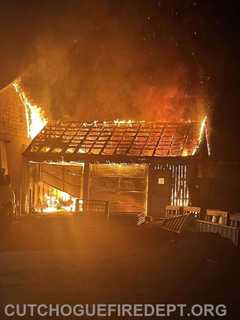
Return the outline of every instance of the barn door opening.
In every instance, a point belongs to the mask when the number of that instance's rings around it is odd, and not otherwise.
[[[92,164],[90,167],[90,176],[89,199],[101,199],[109,202],[109,206],[110,212],[133,213],[147,213],[147,187],[148,167],[144,164]]]
[[[80,163],[75,165],[66,164],[32,163],[29,166],[29,177],[30,181],[29,198],[29,212],[49,214],[54,213],[68,213],[75,212],[79,206],[82,197],[83,181],[83,173],[84,165]]]

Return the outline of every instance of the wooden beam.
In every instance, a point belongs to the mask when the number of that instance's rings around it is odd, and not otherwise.
[[[26,154],[25,152],[24,157],[27,161],[41,162],[48,161],[63,162],[61,161],[70,162],[82,162],[87,163],[85,162],[94,163],[135,163],[142,164],[146,163],[153,164],[165,164],[169,163],[176,164],[180,163],[184,164],[190,162],[199,160],[197,156],[179,157],[154,157],[132,156],[110,155],[104,155],[72,154],[66,155],[50,153],[38,153]]]

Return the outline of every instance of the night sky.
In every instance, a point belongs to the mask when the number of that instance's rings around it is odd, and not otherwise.
[[[53,1],[8,1],[1,3],[0,20],[0,39],[1,43],[0,60],[1,73],[0,78],[0,86],[3,87],[18,77],[21,77],[24,88],[34,101],[43,107],[50,118],[105,119],[126,118],[156,120],[175,120],[201,119],[206,112],[210,118],[213,154],[217,159],[240,160],[240,153],[238,146],[239,132],[240,96],[239,83],[240,77],[239,12],[237,1],[169,0],[120,0]]]

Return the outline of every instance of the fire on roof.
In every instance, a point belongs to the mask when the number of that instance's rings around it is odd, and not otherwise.
[[[50,159],[52,155],[55,157],[71,156],[71,158],[81,159],[81,156],[91,155],[92,156],[99,156],[144,157],[173,157],[192,156],[196,154],[202,141],[206,126],[206,118],[202,123],[198,122],[182,122],[178,123],[160,122],[130,121],[81,122],[75,121],[61,121],[49,122],[45,128],[37,135],[24,153],[30,160],[35,155],[40,155],[45,156]]]

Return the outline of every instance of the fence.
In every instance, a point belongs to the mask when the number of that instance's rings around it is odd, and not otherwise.
[[[228,212],[219,210],[207,210],[206,219],[206,221],[210,222],[215,223],[226,225],[228,225],[229,221],[229,216]]]
[[[195,218],[199,218],[200,217],[201,209],[200,207],[194,207],[186,206],[188,207],[172,206],[166,206],[166,218],[168,218],[176,216],[184,215],[189,214],[193,214]]]
[[[170,206],[166,206],[166,218],[168,218],[181,215],[181,207],[177,206],[172,206],[168,205]]]
[[[206,221],[201,220],[197,220],[196,223],[196,231],[201,232],[207,232],[216,233],[223,237],[231,240],[235,246],[239,247],[240,241],[240,229],[236,227],[229,226],[227,225],[214,223]]]
[[[195,230],[199,232],[207,232],[216,233],[223,237],[231,240],[235,246],[239,246],[240,242],[240,214],[237,218],[233,215],[229,215],[227,212],[218,210],[207,210],[206,221],[202,220],[196,220],[200,218],[201,211],[201,207],[188,207],[170,206],[166,206],[166,218],[162,220],[162,228],[169,231],[177,233],[182,233],[194,220],[196,225]]]
[[[103,216],[104,215],[107,219],[109,216],[109,204],[107,201],[99,200],[93,200],[77,199],[76,208],[76,214],[95,215]]]
[[[191,214],[196,218],[200,218],[201,210],[201,208],[199,207],[183,207],[183,214]]]

